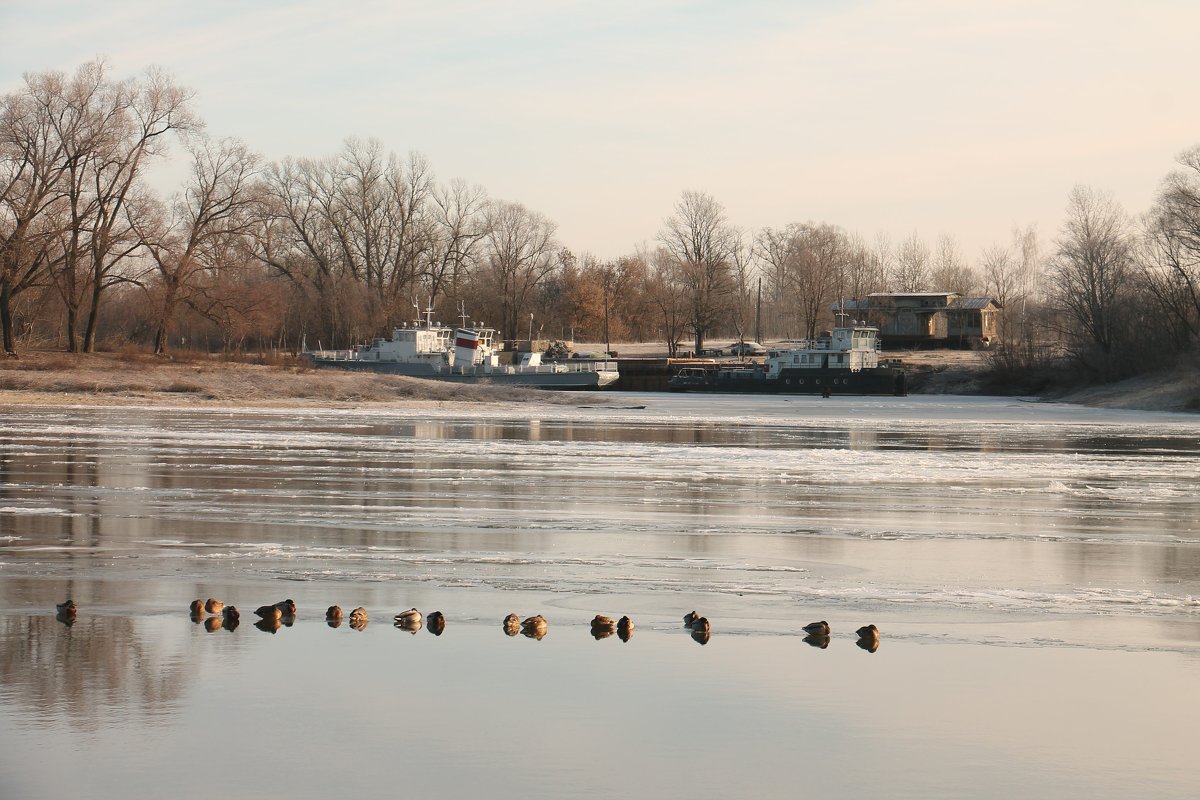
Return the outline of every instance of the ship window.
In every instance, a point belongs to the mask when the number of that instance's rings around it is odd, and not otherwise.
[[[794,358],[793,363],[795,364],[799,364],[800,362],[800,357],[801,356],[797,355],[792,358]]]

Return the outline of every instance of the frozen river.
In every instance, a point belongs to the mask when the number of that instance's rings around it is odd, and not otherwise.
[[[53,797],[106,777],[126,796],[323,796],[348,789],[368,797],[388,765],[367,765],[351,783],[313,770],[317,744],[303,743],[295,774],[256,784],[252,763],[233,758],[219,779],[179,762],[192,737],[222,735],[250,751],[257,737],[336,729],[379,758],[416,732],[394,726],[393,712],[419,725],[427,769],[404,778],[414,791],[452,796],[789,796],[804,785],[831,796],[1191,796],[1183,744],[1200,734],[1194,686],[1200,675],[1200,417],[1111,411],[992,398],[775,398],[622,394],[599,406],[442,406],[412,410],[14,408],[0,411],[0,709],[0,796]],[[214,638],[186,619],[187,602],[209,595],[249,608],[291,596],[303,609],[295,626],[270,638],[247,625]],[[442,638],[391,630],[391,613],[412,606],[445,611],[452,622]],[[47,775],[27,766],[54,736],[79,734],[76,770]],[[546,614],[553,633],[542,642],[507,641],[497,623],[509,611]],[[586,622],[596,612],[634,616],[639,632],[629,643],[591,641]],[[372,609],[368,631],[327,630],[320,611],[331,603]],[[694,607],[713,619],[714,636],[704,649],[687,640],[678,616]],[[138,770],[110,752],[143,745],[152,728],[159,770]],[[665,776],[661,764],[690,757],[734,760],[706,778],[684,769]],[[816,618],[835,625],[835,640],[826,651],[807,647],[796,630]],[[870,621],[885,631],[877,654],[855,649],[851,630]],[[70,594],[82,608],[71,628],[54,622],[53,605]],[[543,761],[525,777],[502,754],[532,749]],[[804,756],[829,764],[816,775],[796,775],[791,764]],[[303,698],[280,717],[271,702],[299,691]],[[850,774],[862,759],[876,759],[868,776]],[[609,767],[594,774],[587,763],[599,755]],[[342,739],[331,755],[353,758]]]

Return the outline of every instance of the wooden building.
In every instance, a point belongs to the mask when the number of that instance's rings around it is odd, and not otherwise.
[[[845,313],[879,327],[884,347],[926,346],[931,347],[987,347],[997,339],[1000,305],[991,297],[964,297],[954,292],[915,292],[911,293],[872,293],[865,298],[847,301],[834,307],[834,313]]]

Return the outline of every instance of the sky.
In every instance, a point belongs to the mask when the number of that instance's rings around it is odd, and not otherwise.
[[[0,0],[0,94],[19,89],[24,72],[67,71],[101,55],[115,78],[130,77],[156,64],[195,92],[195,107],[214,137],[237,136],[268,159],[332,156],[348,137],[376,138],[394,153],[420,152],[443,182],[457,177],[482,186],[494,197],[523,203],[555,221],[564,246],[607,260],[653,241],[685,189],[707,192],[724,205],[729,221],[749,231],[807,221],[831,223],[868,238],[953,235],[970,261],[991,243],[1007,243],[1015,226],[1035,225],[1046,243],[1057,235],[1071,187],[1084,184],[1109,193],[1131,213],[1145,212],[1180,152],[1200,143],[1200,101],[1194,55],[1200,3],[1153,0],[1111,2],[912,0],[721,0],[596,0],[416,1],[207,0],[200,2]],[[186,173],[181,154],[152,175],[160,192],[175,192]]]

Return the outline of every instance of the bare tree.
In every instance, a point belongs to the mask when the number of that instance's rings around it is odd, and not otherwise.
[[[194,302],[198,295],[218,284],[218,273],[245,262],[239,258],[231,263],[225,256],[236,246],[228,240],[248,234],[258,219],[260,198],[251,185],[257,174],[259,159],[240,142],[227,139],[216,143],[203,139],[192,145],[192,173],[183,194],[175,199],[169,211],[155,216],[156,225],[145,219],[139,227],[139,238],[145,242],[156,269],[160,291],[159,306],[155,322],[154,353],[161,354],[166,350],[168,330],[180,305]]]
[[[1175,330],[1176,346],[1180,349],[1191,348],[1200,337],[1200,147],[1195,147],[1181,154],[1178,160],[1182,168],[1171,173],[1165,180],[1153,208],[1146,218],[1146,246],[1142,261],[1142,278],[1147,288],[1164,312],[1167,321]]]
[[[675,213],[666,220],[658,238],[667,250],[677,259],[689,309],[689,320],[695,339],[696,353],[702,351],[705,337],[728,315],[735,287],[732,274],[733,257],[739,241],[736,231],[727,223],[723,207],[708,194],[686,190],[675,207]]]
[[[1133,267],[1133,243],[1129,222],[1123,210],[1108,196],[1086,187],[1076,187],[1069,197],[1066,218],[1056,245],[1051,267],[1052,298],[1069,323],[1069,331],[1081,345],[1075,351],[1080,363],[1107,378],[1114,375],[1118,367],[1113,357],[1122,340],[1126,318],[1125,293],[1129,290]],[[1099,357],[1092,358],[1088,350],[1098,351]]]
[[[892,278],[897,292],[916,292],[928,290],[930,253],[928,247],[915,231],[895,249],[895,258]]]
[[[440,296],[447,294],[460,295],[462,282],[467,278],[478,262],[484,240],[487,234],[486,220],[487,196],[483,187],[470,185],[460,180],[454,180],[448,186],[436,188],[432,194],[435,227],[428,256],[428,264],[422,280],[432,306]]]
[[[965,296],[973,295],[978,291],[979,281],[978,275],[967,263],[961,253],[957,240],[948,233],[939,237],[929,279],[932,288],[938,291],[952,292]]]
[[[0,111],[0,268],[0,325],[5,353],[16,355],[11,306],[17,295],[39,284],[48,274],[51,266],[61,261],[63,238],[71,228],[67,205],[66,181],[82,157],[72,149],[72,142],[84,137],[85,117],[67,99],[69,85],[89,86],[96,92],[103,76],[100,64],[92,63],[82,66],[72,80],[57,71],[25,75],[25,87],[4,97]]]
[[[639,259],[649,264],[650,268],[646,273],[642,291],[656,310],[659,321],[659,335],[666,342],[669,358],[678,357],[680,344],[686,331],[690,317],[690,306],[685,293],[688,287],[682,264],[671,250],[661,247],[650,253],[639,253]]]
[[[482,287],[500,314],[502,331],[517,339],[521,330],[520,322],[530,311],[534,290],[556,268],[559,246],[555,238],[556,225],[544,216],[528,209],[522,204],[505,201],[495,201],[488,206],[486,248],[486,255],[481,269]]]

